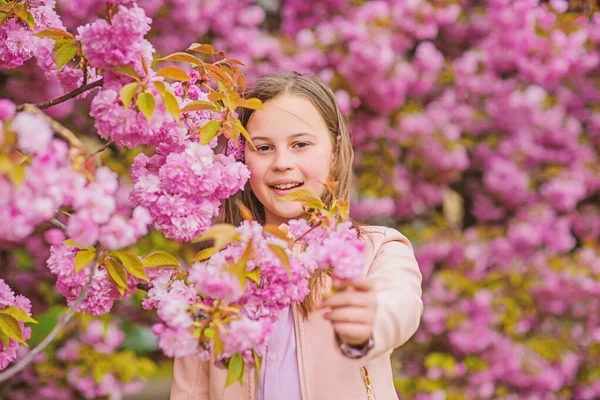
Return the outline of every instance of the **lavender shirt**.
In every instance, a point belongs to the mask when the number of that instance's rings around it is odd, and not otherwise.
[[[293,318],[291,308],[288,307],[282,311],[278,319],[274,324],[271,337],[268,343],[267,350],[261,364],[259,385],[258,390],[258,400],[277,400],[285,397],[286,400],[301,400],[301,396],[298,365],[296,353],[296,343],[295,339]]]

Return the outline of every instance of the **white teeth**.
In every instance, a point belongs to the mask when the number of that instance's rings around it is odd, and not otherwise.
[[[290,183],[290,184],[277,185],[273,185],[271,186],[277,189],[284,190],[299,186],[302,184],[294,184]]]

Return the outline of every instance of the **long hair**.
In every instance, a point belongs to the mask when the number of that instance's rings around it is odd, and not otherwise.
[[[352,176],[352,167],[354,154],[349,131],[332,91],[324,82],[314,75],[302,75],[296,72],[290,72],[265,76],[259,79],[245,97],[250,98],[258,98],[264,103],[278,96],[287,94],[301,96],[309,100],[317,109],[325,121],[331,135],[333,151],[332,164],[330,174],[338,183],[333,195],[329,191],[325,191],[321,197],[326,206],[330,207],[335,199],[341,199],[349,201]],[[265,212],[264,207],[252,191],[248,182],[244,190],[225,200],[220,215],[220,221],[237,226],[243,221],[239,208],[235,204],[236,200],[240,200],[251,212],[255,220],[265,225]],[[325,280],[327,272],[319,269],[309,280],[310,293],[301,304],[301,310],[305,318],[315,307],[315,303]],[[246,127],[254,111],[249,109],[242,109],[239,116],[242,125]],[[360,229],[355,222],[355,228]]]

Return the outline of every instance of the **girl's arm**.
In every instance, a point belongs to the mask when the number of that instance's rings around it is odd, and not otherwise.
[[[372,235],[375,254],[367,276],[372,280],[377,300],[377,305],[373,325],[374,348],[368,353],[367,358],[374,358],[402,345],[415,333],[419,325],[423,309],[421,283],[422,277],[410,243],[406,237],[394,229],[377,227],[378,232]]]
[[[201,361],[199,356],[195,355],[185,357],[175,358],[174,363],[173,378],[170,396],[170,400],[209,400],[209,361]]]

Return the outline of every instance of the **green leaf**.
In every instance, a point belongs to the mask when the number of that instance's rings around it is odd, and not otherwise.
[[[214,338],[216,333],[214,329],[212,328],[206,328],[204,331],[204,336],[205,336],[209,338]]]
[[[177,122],[179,121],[179,113],[180,115],[179,105],[176,97],[170,90],[166,90],[164,94],[161,97],[168,113],[172,115]]]
[[[290,263],[289,258],[287,254],[283,248],[277,245],[273,244],[268,244],[268,246],[271,250],[282,262],[288,273],[291,273],[290,267]]]
[[[187,49],[190,51],[207,54],[211,55],[211,56],[215,54],[215,50],[213,46],[209,44],[204,44],[194,43]]]
[[[1,26],[5,23],[8,18],[8,14],[4,12],[0,12],[0,26]]]
[[[75,272],[78,273],[86,266],[91,262],[93,261],[96,255],[96,252],[91,250],[81,250],[76,254],[75,259],[75,265],[74,263]]]
[[[144,267],[142,262],[135,253],[127,251],[115,251],[110,253],[118,258],[126,269],[134,276],[140,279],[144,280],[149,281],[149,280],[145,272]]]
[[[127,281],[127,273],[125,269],[121,264],[110,258],[108,258],[105,263],[105,267],[111,279],[116,286],[120,293],[123,294],[125,290],[128,286]]]
[[[26,346],[28,346],[23,339],[22,332],[21,328],[17,320],[13,317],[9,315],[5,314],[0,314],[0,330],[4,332],[9,338],[14,340]]]
[[[219,108],[214,104],[213,103],[202,100],[197,100],[192,102],[185,105],[181,110],[181,112],[185,112],[198,111],[208,110],[212,111],[219,112]]]
[[[195,65],[200,65],[201,63],[202,62],[195,57],[191,55],[184,52],[176,52],[162,58],[159,58],[158,61],[169,61],[189,63]]]
[[[191,78],[186,72],[179,68],[174,66],[170,66],[164,68],[157,72],[157,75],[181,81],[187,81],[191,80]]]
[[[142,258],[142,263],[144,267],[152,267],[171,266],[175,266],[179,267],[179,261],[175,257],[168,253],[160,251],[158,251],[150,254],[143,259]]]
[[[40,323],[32,328],[31,336],[28,342],[32,345],[36,345],[46,337],[52,330],[58,322],[59,317],[63,311],[63,307],[55,305],[43,314],[35,316]]]
[[[68,41],[63,44],[56,52],[56,61],[55,59],[57,69],[62,67],[74,58],[77,53],[78,49],[75,41]]]
[[[111,68],[111,71],[116,72],[121,74],[132,78],[136,80],[136,81],[140,81],[142,79],[132,66],[128,66],[122,65],[124,66],[118,66]]]
[[[239,381],[241,385],[243,382],[244,362],[241,353],[235,353],[231,358],[229,362],[228,369],[228,373],[226,382],[225,387],[226,387],[237,381]]]
[[[120,99],[123,104],[125,108],[128,108],[139,87],[139,83],[137,82],[133,82],[125,85],[120,89]]]
[[[214,137],[221,126],[221,121],[215,120],[211,120],[202,127],[200,131],[200,144],[208,144]]]
[[[323,210],[325,207],[321,199],[312,192],[306,189],[299,189],[285,196],[279,198],[280,200],[291,201],[298,201],[302,204],[308,207],[318,210]]]
[[[29,27],[33,30],[35,27],[35,22],[33,14],[31,12],[27,12],[27,22]]]
[[[0,309],[0,314],[4,314],[9,315],[16,319],[18,321],[20,321],[28,323],[37,323],[39,322],[32,318],[21,308],[16,306],[9,306],[3,309]]]
[[[62,38],[69,39],[74,41],[75,37],[70,33],[61,29],[55,28],[48,28],[32,35],[34,36],[42,38],[60,39]]]
[[[142,92],[138,97],[137,102],[136,100],[136,105],[141,112],[147,117],[148,123],[150,123],[152,115],[154,111],[155,107],[155,101],[154,97],[151,93],[147,92]]]

